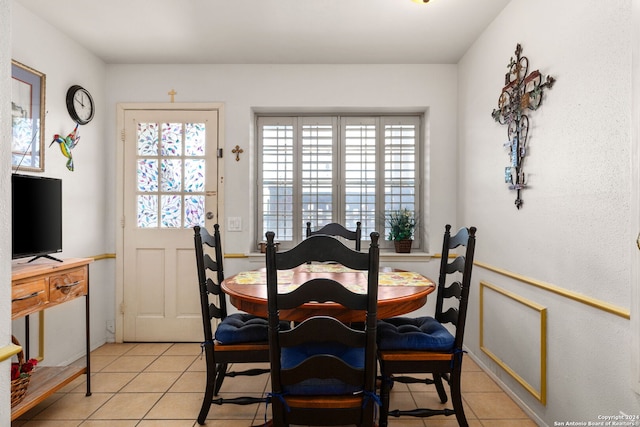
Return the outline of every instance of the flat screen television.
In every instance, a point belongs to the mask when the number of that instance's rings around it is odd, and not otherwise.
[[[44,257],[55,260],[60,261],[49,254],[62,252],[62,183],[60,179],[18,174],[14,173],[12,177],[12,259],[34,257],[30,262],[38,258]]]

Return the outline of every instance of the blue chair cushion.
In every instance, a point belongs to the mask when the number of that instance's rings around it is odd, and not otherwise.
[[[282,348],[281,359],[281,365],[282,369],[287,369],[295,367],[306,359],[317,354],[330,354],[338,357],[351,366],[358,368],[364,368],[364,357],[365,353],[363,348],[355,348],[336,343],[319,343],[295,347]],[[330,395],[351,394],[362,390],[362,386],[356,386],[345,383],[337,379],[329,378],[323,379],[315,378],[306,380],[292,386],[288,386],[283,390],[287,393],[294,395]]]
[[[454,343],[455,338],[443,325],[432,317],[420,317],[416,318],[402,317],[379,320],[377,334],[378,348],[381,350],[414,350],[437,351],[453,351]]]
[[[223,344],[228,344],[252,342],[264,342],[268,341],[268,320],[246,313],[234,313],[226,317],[218,326],[215,332],[215,340]]]

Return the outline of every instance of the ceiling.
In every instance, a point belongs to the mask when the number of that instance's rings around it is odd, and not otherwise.
[[[88,0],[13,0],[84,46],[107,63],[277,64],[404,64],[457,63],[474,41],[511,0],[432,0],[427,4],[416,4],[409,0]]]

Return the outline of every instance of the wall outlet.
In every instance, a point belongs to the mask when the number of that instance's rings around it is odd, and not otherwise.
[[[114,320],[107,320],[106,323],[106,330],[110,333],[115,333],[115,324]]]

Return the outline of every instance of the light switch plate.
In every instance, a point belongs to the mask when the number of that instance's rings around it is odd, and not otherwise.
[[[241,217],[228,217],[227,230],[227,231],[232,232],[237,232],[242,231],[242,221]]]

